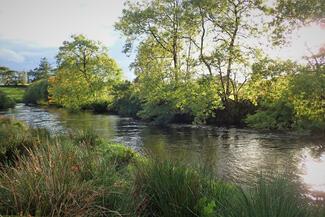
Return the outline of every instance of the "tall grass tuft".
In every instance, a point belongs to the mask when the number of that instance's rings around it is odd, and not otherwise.
[[[149,161],[137,169],[135,176],[134,195],[138,201],[137,213],[141,216],[213,216],[217,212],[222,212],[223,208],[219,205],[219,200],[228,198],[234,189],[231,185],[226,184],[212,180],[207,179],[198,172],[179,163],[175,163],[168,161]]]
[[[91,129],[87,129],[85,130],[81,130],[70,133],[70,139],[73,141],[75,145],[80,146],[87,148],[93,148],[98,146],[102,144],[103,142],[101,138],[92,130]]]
[[[49,140],[50,137],[48,132],[46,130],[29,128],[26,124],[6,117],[0,117],[0,166],[4,164],[13,164],[18,156],[26,154],[27,149],[30,149],[39,146],[43,140],[44,141]]]
[[[32,215],[49,216],[87,216],[94,208],[96,197],[102,193],[95,190],[91,182],[81,181],[81,174],[86,162],[81,161],[76,151],[69,147],[61,146],[57,144],[51,144],[50,146],[44,147],[40,147],[35,151],[30,151],[28,157],[19,157],[16,168],[8,167],[0,173],[0,191],[1,199],[0,201],[1,213],[17,215],[20,213]]]
[[[89,146],[81,145],[74,140],[66,138],[57,138],[46,141],[42,140],[42,144],[30,149],[26,148],[26,154],[22,155],[17,155],[14,165],[8,164],[3,165],[0,172],[0,214],[42,216],[119,216],[123,213],[130,213],[132,202],[129,196],[131,179],[127,168],[128,164],[131,160],[129,154],[130,150],[121,146],[106,144],[106,148],[98,146]]]
[[[309,205],[303,196],[299,192],[298,188],[287,180],[281,177],[277,177],[272,180],[267,180],[264,178],[260,178],[257,184],[252,187],[248,189],[241,189],[237,194],[229,212],[226,216],[237,217],[312,217],[311,212]]]

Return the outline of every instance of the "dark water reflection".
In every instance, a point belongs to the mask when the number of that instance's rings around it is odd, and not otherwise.
[[[162,157],[183,160],[193,164],[205,166],[220,178],[240,183],[248,183],[253,181],[260,173],[283,172],[292,180],[302,184],[306,188],[313,192],[325,192],[325,149],[324,138],[313,139],[295,135],[275,133],[262,133],[250,130],[230,128],[232,129],[209,127],[181,126],[177,125],[166,128],[162,128],[151,126],[133,119],[110,115],[96,115],[89,113],[76,113],[72,114],[60,109],[49,109],[35,108],[22,105],[18,105],[15,109],[11,110],[5,114],[27,122],[33,126],[46,128],[55,133],[63,132],[67,129],[84,129],[91,128],[103,137],[127,145],[140,152],[147,152],[156,157]]]

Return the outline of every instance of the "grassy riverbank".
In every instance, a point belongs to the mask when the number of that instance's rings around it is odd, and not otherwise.
[[[324,208],[311,203],[299,193],[298,189],[291,183],[279,177],[272,181],[267,181],[262,178],[250,188],[243,188],[234,184],[221,182],[205,174],[198,169],[191,168],[184,164],[161,160],[154,160],[149,157],[144,157],[121,145],[111,143],[101,139],[91,132],[73,132],[61,137],[51,137],[45,130],[33,129],[18,121],[1,118],[0,123],[0,215],[43,216],[183,216],[254,217],[322,217],[325,213]]]
[[[6,94],[9,97],[15,100],[15,102],[20,103],[18,102],[23,102],[23,97],[25,93],[26,87],[24,86],[0,86],[0,92],[2,92]]]

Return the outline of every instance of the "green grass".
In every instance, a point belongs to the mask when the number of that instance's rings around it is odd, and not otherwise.
[[[272,180],[267,180],[261,177],[259,181],[248,188],[243,188],[235,184],[222,182],[182,163],[176,163],[171,161],[157,160],[141,156],[123,145],[113,144],[103,140],[90,131],[72,133],[68,136],[52,137],[42,131],[32,129],[17,121],[6,119],[0,119],[0,135],[5,136],[6,140],[0,146],[5,147],[23,147],[26,141],[26,146],[23,153],[14,151],[9,153],[14,155],[14,163],[0,165],[0,215],[39,216],[150,216],[181,217],[185,216],[220,217],[325,217],[325,207],[317,206],[300,194],[300,190],[293,184],[284,178],[277,177]]]
[[[5,86],[7,87],[0,86],[0,91],[4,92],[5,94],[13,99],[18,103],[22,102],[23,101],[23,97],[26,89],[25,87],[9,87]]]

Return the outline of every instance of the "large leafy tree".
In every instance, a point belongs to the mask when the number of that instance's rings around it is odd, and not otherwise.
[[[203,89],[214,88],[205,99],[211,99],[210,103],[197,103],[209,106],[201,109],[207,114],[216,109],[221,103],[214,103],[217,97],[226,105],[230,99],[238,100],[239,92],[245,82],[245,70],[249,69],[249,58],[255,49],[247,48],[242,39],[255,33],[256,26],[249,17],[250,13],[264,12],[255,1],[247,1],[241,0],[233,1],[227,0],[219,1],[203,0],[199,1],[193,0],[184,1],[180,0],[153,0],[151,1],[139,1],[135,3],[128,2],[123,14],[116,27],[126,38],[125,49],[127,53],[134,45],[138,45],[136,60],[134,64],[140,87],[146,90],[141,94],[149,108],[144,105],[145,110],[144,114],[148,114],[152,111],[158,111],[154,105],[163,105],[167,108],[166,113],[182,112],[188,108],[186,97],[202,94]],[[202,77],[210,82],[200,82]],[[194,110],[199,111],[198,107],[191,106]],[[195,97],[201,99],[205,97]],[[198,88],[190,88],[196,86]],[[197,91],[192,93],[194,89]]]
[[[125,52],[131,51],[135,41],[146,41],[159,48],[164,52],[164,56],[160,56],[170,63],[169,72],[173,75],[172,79],[177,83],[180,81],[181,77],[180,73],[185,64],[184,57],[187,54],[185,48],[186,38],[193,33],[193,25],[189,25],[189,15],[186,10],[185,6],[181,0],[155,0],[151,1],[139,1],[135,3],[127,2],[127,8],[123,10],[123,15],[120,20],[115,26],[117,30],[121,31],[126,38],[125,48]]]
[[[258,36],[262,34],[263,24],[260,19],[267,16],[264,9],[263,1],[237,0],[224,0],[220,1],[204,0],[191,0],[189,4],[190,9],[194,15],[194,19],[198,26],[197,36],[191,39],[199,54],[199,60],[204,66],[211,77],[216,77],[219,84],[219,95],[226,107],[230,99],[237,101],[239,100],[239,92],[245,83],[249,74],[251,62],[255,58],[257,51],[256,43],[251,42]]]
[[[59,47],[59,52],[57,56],[57,62],[58,66],[57,73],[55,77],[50,78],[50,85],[51,83],[50,94],[53,101],[71,109],[79,109],[81,106],[93,103],[99,101],[107,101],[111,100],[110,91],[113,84],[120,80],[122,72],[115,60],[109,57],[107,50],[103,45],[98,42],[87,39],[84,35],[72,35],[72,40],[63,42],[63,46]]]
[[[212,1],[210,0],[190,0],[186,1],[176,0],[154,0],[152,1],[142,1],[135,3],[128,3],[119,22],[116,24],[116,28],[122,32],[126,37],[126,42],[125,46],[127,51],[131,48],[135,40],[140,40],[140,45],[147,43],[162,49],[165,54],[160,56],[170,63],[173,68],[165,73],[174,72],[174,77],[176,81],[180,80],[180,74],[188,78],[189,72],[195,72],[195,76],[205,74],[209,75],[212,81],[217,77],[219,95],[225,104],[231,98],[238,100],[239,91],[245,82],[245,70],[248,70],[249,61],[254,56],[255,50],[247,42],[247,37],[255,37],[259,32],[257,27],[264,27],[261,25],[257,25],[256,18],[266,14],[261,1],[233,0]]]

